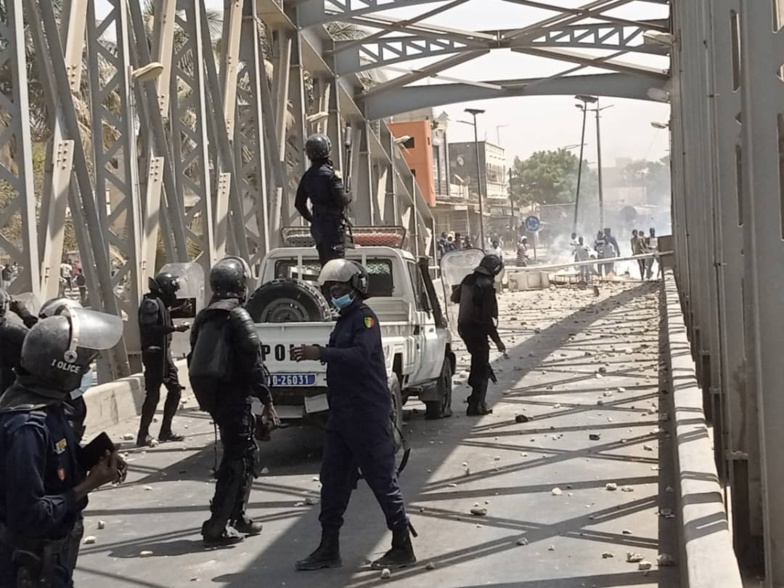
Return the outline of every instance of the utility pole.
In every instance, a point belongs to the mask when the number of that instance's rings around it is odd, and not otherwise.
[[[578,176],[576,190],[573,226],[573,233],[577,233],[579,209],[580,194],[582,175],[584,160],[585,136],[586,132],[588,108],[588,104],[598,102],[598,98],[591,96],[583,95],[579,95],[574,98],[582,103],[574,105],[583,112],[582,128],[578,169]]]
[[[478,135],[477,116],[486,112],[480,109],[469,109],[464,110],[473,116],[473,122],[475,142],[475,152],[477,168],[477,188],[479,203],[480,227],[481,250],[485,250],[486,246],[484,224],[483,197],[482,186],[482,170]]]
[[[596,117],[597,149],[598,182],[599,211],[600,227],[603,230],[605,226],[603,182],[602,155],[601,134],[601,126],[600,122],[601,110],[598,105],[598,99],[597,101],[597,108],[595,109]]]

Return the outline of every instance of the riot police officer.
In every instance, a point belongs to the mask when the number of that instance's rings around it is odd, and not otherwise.
[[[253,479],[257,476],[256,467],[257,446],[254,438],[255,420],[251,410],[251,397],[257,397],[264,406],[264,415],[273,427],[280,424],[272,400],[268,385],[268,375],[262,361],[261,345],[251,317],[243,306],[247,297],[250,268],[244,260],[229,256],[214,265],[209,278],[213,296],[208,306],[196,317],[190,339],[191,351],[188,357],[189,374],[200,405],[209,412],[218,426],[223,447],[223,457],[218,471],[215,492],[211,505],[211,518],[202,525],[202,534],[205,545],[211,546],[232,544],[243,540],[245,535],[259,535],[263,526],[249,518],[246,513]],[[203,384],[197,385],[196,380],[209,375],[214,377],[213,389],[205,389]]]
[[[484,257],[474,272],[466,277],[452,295],[452,302],[460,304],[458,319],[458,331],[471,357],[470,373],[468,382],[472,389],[468,402],[467,416],[479,416],[492,413],[486,404],[486,397],[489,381],[492,375],[492,369],[490,365],[488,336],[495,343],[499,352],[505,353],[506,349],[499,336],[497,329],[498,307],[494,283],[495,278],[503,269],[503,263],[500,257],[490,254]]]
[[[175,326],[172,321],[171,310],[177,299],[176,293],[180,288],[177,276],[167,272],[162,272],[149,280],[150,292],[144,296],[139,311],[139,320],[146,395],[142,410],[140,426],[137,436],[137,447],[150,445],[153,440],[149,433],[149,429],[159,402],[161,384],[165,385],[168,391],[163,410],[163,418],[158,440],[162,442],[173,441],[182,441],[184,437],[173,432],[171,427],[174,416],[179,405],[183,388],[180,384],[176,367],[171,356],[172,333],[186,331],[190,327],[186,324]]]
[[[322,536],[320,546],[310,556],[296,563],[296,569],[303,571],[340,567],[339,533],[359,469],[372,490],[384,513],[388,528],[393,532],[392,547],[382,558],[372,563],[373,569],[395,569],[414,564],[416,560],[411,541],[410,528],[396,472],[394,431],[391,419],[391,404],[379,323],[375,314],[364,302],[369,290],[367,271],[360,264],[343,259],[329,261],[324,267],[319,278],[321,285],[329,288],[333,305],[341,312],[327,347],[309,346],[294,348],[291,356],[297,361],[321,361],[327,364],[328,401],[330,410],[326,429],[321,472],[321,515]]]
[[[6,317],[12,301],[10,295],[4,290],[0,289],[0,395],[14,383],[16,377],[14,369],[18,364],[21,353],[23,342],[28,330],[24,325],[11,321]]]
[[[99,350],[112,348],[122,335],[122,320],[117,317],[84,310],[69,310],[64,314],[42,320],[30,330],[24,341],[18,376],[15,383],[0,399],[0,588],[16,588],[20,586],[62,588],[73,586],[72,577],[79,546],[81,513],[86,505],[88,493],[109,482],[121,482],[125,476],[125,464],[117,454],[107,452],[94,464],[87,464],[67,419],[63,404],[71,391],[78,387],[83,375]]]
[[[332,147],[330,139],[321,133],[307,138],[305,149],[307,156],[311,162],[311,166],[303,176],[298,187],[295,202],[295,207],[302,217],[311,224],[311,233],[315,241],[320,261],[322,266],[330,260],[344,257],[345,251],[346,208],[351,202],[350,196],[346,194],[341,176],[335,169],[330,157]],[[310,200],[312,209],[307,208]]]

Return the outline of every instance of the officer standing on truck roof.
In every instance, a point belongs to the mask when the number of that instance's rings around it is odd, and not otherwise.
[[[42,320],[30,330],[24,341],[17,381],[0,399],[0,588],[46,586],[52,588],[65,588],[73,586],[72,578],[83,528],[80,524],[88,493],[107,483],[124,481],[126,465],[116,452],[95,455],[96,463],[88,463],[75,437],[64,408],[64,402],[78,385],[98,351],[113,347],[122,336],[122,322],[118,317],[73,308],[63,314]]]
[[[298,188],[295,201],[295,207],[302,217],[311,224],[311,233],[314,238],[322,267],[330,260],[345,257],[346,210],[351,201],[350,196],[346,193],[341,175],[334,169],[334,165],[330,158],[332,147],[330,139],[324,134],[314,134],[306,140],[305,153],[311,162],[311,166],[301,179]],[[312,209],[307,208],[310,200]]]
[[[459,287],[454,290],[451,298],[452,302],[460,304],[458,320],[458,331],[471,357],[471,364],[468,382],[472,389],[468,402],[467,416],[480,416],[489,414],[493,411],[487,408],[486,397],[489,381],[492,375],[492,370],[489,359],[489,348],[488,336],[495,343],[499,352],[505,353],[506,349],[497,331],[498,306],[494,284],[495,277],[503,270],[503,262],[498,256],[491,254],[485,256],[472,274],[466,276]]]
[[[228,257],[213,266],[209,278],[213,296],[208,306],[196,317],[190,339],[191,351],[188,357],[189,374],[193,388],[202,409],[208,411],[219,428],[223,450],[223,457],[218,471],[214,497],[211,503],[211,518],[202,525],[202,535],[206,546],[230,545],[242,541],[245,535],[255,536],[262,532],[262,524],[252,520],[246,514],[253,479],[257,476],[256,467],[257,446],[254,438],[255,418],[251,411],[251,397],[256,396],[264,406],[264,414],[272,428],[281,424],[274,408],[262,359],[260,342],[251,317],[244,308],[251,274],[248,264],[242,258]]]
[[[173,441],[182,441],[184,437],[173,432],[171,427],[174,416],[179,405],[183,388],[180,384],[177,370],[171,354],[172,333],[188,331],[189,325],[185,324],[175,326],[172,321],[171,310],[177,299],[176,293],[179,289],[179,282],[176,276],[168,272],[162,272],[149,280],[150,293],[145,294],[139,309],[139,320],[146,395],[142,410],[140,426],[137,436],[137,447],[148,446],[154,441],[148,432],[160,399],[160,385],[165,385],[168,392],[163,411],[163,419],[158,440],[162,442]]]
[[[328,401],[330,410],[326,429],[321,472],[321,542],[317,550],[296,564],[297,570],[305,571],[341,567],[339,533],[359,469],[373,492],[385,515],[388,528],[393,532],[392,547],[383,557],[371,564],[373,569],[395,569],[414,564],[416,560],[411,541],[409,524],[395,466],[395,445],[393,425],[390,415],[392,410],[379,323],[375,314],[364,302],[369,290],[367,270],[358,263],[342,259],[330,261],[324,267],[319,278],[320,285],[329,288],[333,304],[341,312],[327,347],[313,346],[296,347],[292,351],[292,358],[297,361],[321,361],[327,364]]]

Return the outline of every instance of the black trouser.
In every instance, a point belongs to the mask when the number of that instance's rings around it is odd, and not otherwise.
[[[324,441],[323,459],[320,476],[322,485],[320,522],[324,531],[336,531],[342,527],[344,521],[343,516],[347,508],[360,471],[376,498],[385,516],[388,528],[393,531],[407,528],[408,524],[404,501],[399,486],[395,460],[395,444],[391,420],[382,416],[371,419],[363,418],[360,424],[354,415],[345,416],[330,414]]]
[[[218,470],[215,492],[211,505],[212,517],[204,524],[203,531],[204,536],[217,537],[222,533],[228,524],[233,524],[244,519],[253,480],[256,476],[256,463],[257,445],[254,437],[255,419],[249,403],[220,403],[212,415],[219,428],[223,452],[221,463]]]
[[[476,332],[468,328],[459,327],[458,331],[466,346],[467,350],[471,356],[470,372],[468,382],[472,389],[472,393],[469,399],[469,406],[485,408],[485,400],[491,372],[490,363],[490,347],[487,334],[482,332]]]
[[[164,357],[162,348],[143,350],[142,358],[145,369],[144,374],[146,395],[142,410],[141,422],[138,437],[143,438],[149,434],[149,428],[160,400],[160,386],[164,384],[168,392],[164,405],[161,431],[162,435],[171,433],[171,424],[181,399],[182,387],[179,382],[177,369],[169,352]]]
[[[330,217],[326,218],[313,219],[310,229],[315,242],[319,257],[320,265],[325,265],[328,261],[345,257],[345,232],[343,226],[343,221],[338,217]]]
[[[0,540],[0,588],[72,588],[74,584],[72,579],[84,530],[81,516],[67,538],[53,542],[41,542],[40,546],[27,545],[20,547],[13,547]],[[41,547],[46,544],[46,548]]]

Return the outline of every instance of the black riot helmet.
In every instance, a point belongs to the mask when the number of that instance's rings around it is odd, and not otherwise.
[[[314,134],[307,139],[305,146],[305,151],[308,158],[311,162],[328,159],[331,155],[332,147],[331,140],[325,134]]]
[[[503,269],[504,265],[502,260],[498,255],[488,254],[481,261],[479,265],[475,270],[475,272],[480,273],[494,277],[498,275]]]
[[[248,263],[240,257],[226,257],[215,264],[210,272],[209,278],[210,286],[213,292],[214,297],[221,299],[237,298],[243,301],[246,299],[248,290],[248,283],[252,276]]]
[[[40,320],[27,334],[23,344],[20,363],[22,368],[40,383],[48,388],[68,394],[80,386],[83,374],[87,372],[91,363],[100,350],[111,349],[120,340],[123,330],[123,320],[116,316],[83,309],[67,309],[61,314]]]
[[[61,298],[54,298],[49,300],[42,305],[39,311],[38,317],[42,319],[62,314],[67,310],[72,308],[79,309],[83,308],[79,302],[65,297]]]
[[[6,315],[10,305],[11,299],[10,295],[3,289],[0,289],[0,319]]]
[[[180,288],[178,277],[170,272],[161,272],[153,278],[149,278],[149,284],[150,291],[159,296],[167,306],[173,305],[177,299],[176,293]]]

